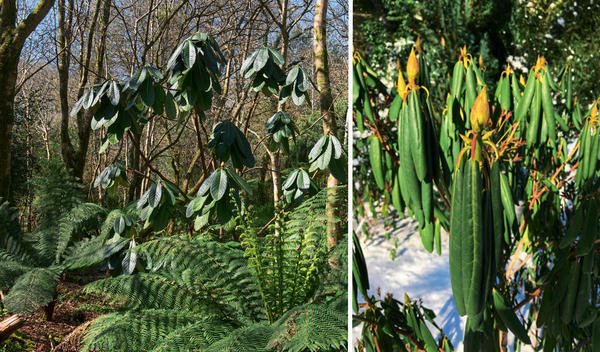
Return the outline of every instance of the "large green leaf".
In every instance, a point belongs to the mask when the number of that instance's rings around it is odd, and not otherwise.
[[[263,69],[266,65],[269,59],[269,54],[268,49],[264,48],[261,49],[260,48],[253,63],[253,71],[258,72]]]
[[[162,195],[162,187],[161,183],[156,183],[151,187],[149,191],[148,202],[149,205],[155,208],[159,205]]]
[[[211,196],[218,201],[224,196],[227,191],[228,182],[227,181],[227,174],[224,169],[219,168],[213,172],[217,175],[213,179],[210,189]]]

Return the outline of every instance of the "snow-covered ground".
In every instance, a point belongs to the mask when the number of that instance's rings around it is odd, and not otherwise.
[[[462,351],[463,329],[466,318],[462,318],[457,314],[451,291],[449,270],[448,247],[449,239],[446,234],[442,232],[442,255],[428,253],[422,246],[416,223],[408,218],[399,222],[395,228],[385,229],[382,223],[373,224],[370,231],[370,238],[366,241],[361,237],[361,243],[369,274],[369,279],[371,288],[370,292],[374,294],[379,287],[382,296],[389,292],[401,300],[405,292],[413,299],[421,298],[425,307],[434,311],[437,315],[435,320],[438,325],[451,340],[457,351]],[[395,238],[397,242],[396,260],[392,260],[390,254],[393,249]],[[353,336],[360,337],[360,327],[353,329]],[[385,238],[388,231],[390,239]]]

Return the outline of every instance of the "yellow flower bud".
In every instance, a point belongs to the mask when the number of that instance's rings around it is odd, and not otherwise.
[[[534,67],[534,71],[536,72],[540,70],[541,69],[545,68],[547,62],[546,61],[544,57],[545,56],[538,56],[536,62],[536,63]]]
[[[411,83],[413,83],[418,75],[419,73],[419,64],[417,59],[416,56],[414,47],[413,47],[409,56],[407,64],[407,70],[406,68],[408,78]]]
[[[480,131],[483,127],[487,125],[490,117],[490,113],[488,101],[487,96],[487,90],[485,85],[474,102],[471,111],[470,115],[470,119],[472,130],[476,133]]]
[[[402,71],[400,68],[398,71],[397,87],[397,91],[400,96],[403,96],[405,91],[406,91],[406,84],[403,77]]]

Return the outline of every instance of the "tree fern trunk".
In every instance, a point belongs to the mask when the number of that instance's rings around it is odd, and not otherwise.
[[[52,321],[53,317],[54,310],[56,305],[56,298],[49,303],[44,308],[45,317],[46,321]]]
[[[319,93],[321,115],[323,119],[322,127],[325,135],[330,134],[336,135],[337,130],[329,74],[327,46],[326,20],[328,4],[328,0],[318,0],[316,4],[313,31],[314,41],[313,45],[314,57],[314,63],[316,75],[316,83]],[[338,181],[334,176],[330,174],[327,181],[328,189],[328,203],[326,207],[326,212],[328,220],[327,227],[327,237],[328,247],[333,248],[339,239],[338,229],[336,223],[337,212],[336,207],[337,189]]]

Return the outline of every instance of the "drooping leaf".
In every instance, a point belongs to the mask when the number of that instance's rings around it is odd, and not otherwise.
[[[269,59],[269,53],[268,49],[264,48],[263,48],[259,50],[253,63],[253,69],[256,73],[257,72],[261,71],[266,65]]]
[[[215,171],[216,175],[210,187],[210,191],[212,198],[218,201],[224,196],[227,190],[228,183],[227,180],[227,173],[222,169],[220,168]]]

